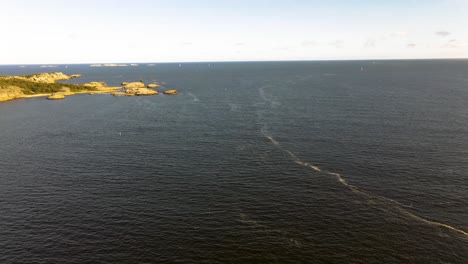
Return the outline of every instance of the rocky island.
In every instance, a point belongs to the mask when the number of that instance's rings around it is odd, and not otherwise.
[[[163,93],[165,94],[170,95],[175,95],[179,93],[177,90],[167,90]]]
[[[5,101],[20,98],[25,98],[35,96],[42,94],[46,95],[54,92],[58,92],[62,87],[67,87],[74,90],[79,90],[79,85],[73,85],[57,84],[56,80],[66,80],[74,78],[59,72],[54,72],[52,73],[47,73],[18,76],[0,76],[0,101]]]
[[[43,73],[19,76],[0,76],[0,102],[5,101],[22,98],[38,97],[43,96],[50,100],[56,100],[63,99],[67,96],[86,93],[90,94],[103,93],[109,93],[115,96],[141,96],[156,95],[160,93],[152,88],[160,88],[158,84],[151,84],[145,85],[142,81],[138,82],[122,82],[122,87],[109,87],[103,82],[93,82],[82,84],[72,84],[58,83],[59,80],[68,80],[81,77],[81,74],[77,74],[67,75],[60,72],[53,72],[49,73]],[[178,90],[167,90],[163,94],[177,94]]]

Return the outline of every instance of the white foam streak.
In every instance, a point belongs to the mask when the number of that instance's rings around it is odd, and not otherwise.
[[[270,104],[270,107],[274,108],[280,105],[280,103],[276,100],[275,100],[273,96],[267,96],[265,93],[264,89],[270,86],[263,86],[265,87],[261,87],[258,89],[260,96],[262,99]]]
[[[192,93],[188,92],[187,94],[191,97],[193,98],[191,99],[195,102],[198,102],[199,100],[197,96],[196,96]]]
[[[407,210],[408,206],[402,204],[392,199],[367,192],[347,182],[345,178],[343,178],[341,174],[321,169],[319,166],[300,160],[294,153],[284,147],[277,141],[274,138],[268,131],[266,123],[261,129],[261,133],[273,144],[282,151],[288,154],[295,163],[311,169],[316,172],[320,172],[335,177],[337,181],[354,193],[366,197],[371,203],[379,202],[383,205],[394,209],[401,214],[413,219],[419,221],[428,225],[440,227],[448,229],[464,236],[464,238],[468,238],[468,232],[440,222],[429,220],[422,217],[418,216]],[[260,97],[264,100],[270,103],[271,108],[275,105],[273,100],[265,96],[264,87],[259,88]]]
[[[350,184],[343,178],[341,174],[324,170],[323,170],[318,166],[299,160],[295,154],[288,150],[283,148],[278,141],[276,141],[272,136],[263,134],[275,145],[287,153],[288,153],[295,163],[300,165],[311,169],[317,172],[321,172],[335,177],[337,180],[339,182],[350,190],[354,193],[364,196],[369,199],[373,201],[378,201],[388,206],[391,206],[401,213],[409,217],[429,225],[447,228],[458,233],[468,237],[468,233],[465,231],[446,224],[426,219],[416,215],[401,207],[407,207],[396,201],[392,199],[381,196],[371,194],[367,192],[362,190],[355,186]]]
[[[270,136],[265,136],[275,145],[279,145],[279,143]]]

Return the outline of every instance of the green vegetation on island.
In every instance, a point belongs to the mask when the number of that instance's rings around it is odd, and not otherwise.
[[[51,83],[34,82],[27,80],[17,78],[13,77],[11,78],[7,78],[3,76],[0,76],[0,87],[16,87],[21,88],[23,93],[27,95],[37,94],[52,93],[59,92],[65,87],[69,88],[71,92],[88,91],[95,91],[98,89],[94,87],[75,84]]]
[[[52,99],[64,98],[66,96],[81,93],[89,93],[87,92],[98,93],[109,92],[114,90],[114,88],[105,86],[105,83],[99,83],[99,87],[93,84],[76,84],[56,83],[60,80],[68,80],[80,77],[80,74],[67,75],[60,72],[51,72],[47,73],[42,73],[17,76],[0,76],[0,102],[21,98],[27,98],[41,96],[48,96]]]
[[[57,83],[58,80],[67,80],[80,77],[81,74],[66,75],[60,72],[51,72],[49,73],[42,73],[18,76],[0,76],[0,102],[22,98],[29,98],[33,97],[44,96],[51,100],[56,100],[63,99],[67,96],[85,93],[93,94],[100,93],[110,93],[115,96],[146,96],[160,94],[154,88],[160,88],[160,84],[152,83],[146,86],[143,81],[135,82],[123,82],[121,87],[109,87],[103,82],[91,82],[83,84],[77,84]],[[163,93],[169,95],[174,95],[180,93],[176,90],[167,90]]]

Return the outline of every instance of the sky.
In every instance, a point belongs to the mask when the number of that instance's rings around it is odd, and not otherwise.
[[[173,0],[169,1],[149,0],[82,0],[78,1],[40,0],[0,0],[0,64],[118,63],[133,62],[243,61],[393,59],[457,58],[468,58],[468,0],[326,0],[320,1],[308,0],[203,0],[193,1]]]

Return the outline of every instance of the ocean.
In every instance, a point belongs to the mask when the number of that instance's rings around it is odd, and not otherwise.
[[[118,85],[124,81],[160,82],[166,89],[177,89],[181,93],[175,96],[159,95],[147,97],[116,97],[109,95],[76,95],[55,102],[43,98],[23,99],[0,103],[0,263],[342,263],[468,263],[468,60],[409,60],[402,61],[246,62],[214,63],[161,63],[122,67],[91,67],[87,65],[59,65],[54,68],[43,68],[38,65],[16,66],[0,66],[0,76],[56,71],[68,74],[79,73],[84,76],[68,82],[104,81],[110,85]]]

